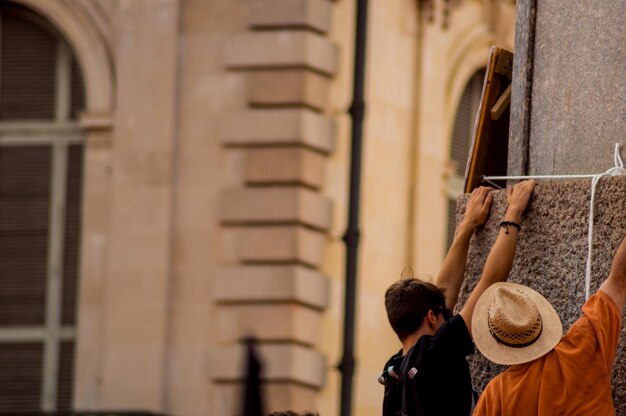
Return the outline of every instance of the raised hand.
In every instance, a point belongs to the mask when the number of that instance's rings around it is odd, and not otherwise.
[[[507,218],[510,214],[513,220],[519,221],[522,214],[526,209],[536,183],[534,180],[527,180],[519,183],[512,187],[507,188],[507,201],[509,205],[507,212]]]
[[[462,222],[463,223],[473,230],[479,226],[483,225],[487,220],[493,199],[491,192],[493,189],[489,187],[480,187],[473,190],[467,204],[466,210]]]

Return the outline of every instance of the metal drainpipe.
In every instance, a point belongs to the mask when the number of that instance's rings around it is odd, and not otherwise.
[[[343,238],[346,245],[346,270],[344,316],[343,347],[343,355],[338,367],[342,375],[341,384],[341,401],[340,406],[341,416],[350,416],[352,408],[353,378],[355,367],[354,346],[356,296],[356,287],[358,248],[360,235],[359,224],[360,196],[363,123],[365,110],[364,93],[367,17],[368,0],[357,0],[353,97],[353,101],[349,110],[352,120],[351,149],[350,182],[348,216],[348,226]]]

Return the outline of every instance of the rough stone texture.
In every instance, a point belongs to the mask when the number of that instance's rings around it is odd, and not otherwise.
[[[561,1],[537,0],[532,83],[529,148],[529,174],[596,173],[605,170],[612,165],[613,146],[615,142],[623,142],[626,129],[626,79],[623,75],[626,64],[626,54],[624,50],[624,23],[626,19],[626,3],[622,0],[601,0],[591,3],[584,0]]]
[[[587,252],[587,240],[590,187],[590,181],[582,180],[546,185],[537,185],[531,203],[523,221],[515,260],[509,281],[524,284],[536,289],[548,299],[559,314],[566,331],[581,316],[580,310],[584,302],[584,281]],[[626,177],[602,179],[596,191],[596,196],[591,293],[595,292],[608,275],[614,251],[626,232]],[[463,305],[467,299],[469,290],[475,286],[497,234],[498,227],[507,206],[504,191],[494,192],[494,202],[490,216],[484,228],[477,231],[471,243],[466,275],[458,305]],[[617,415],[626,415],[626,332],[623,328],[613,376],[614,398]],[[475,386],[481,391],[489,380],[504,368],[488,362],[479,352],[470,359]],[[467,198],[466,194],[459,198],[457,218],[463,214]]]
[[[530,103],[533,67],[536,8],[536,0],[520,0],[516,1],[515,46],[512,85],[508,155],[508,175],[515,175],[525,174],[528,161],[528,143],[530,124]]]

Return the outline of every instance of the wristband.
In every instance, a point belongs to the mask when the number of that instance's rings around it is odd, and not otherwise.
[[[505,234],[509,234],[509,226],[511,226],[515,227],[518,231],[519,233],[521,230],[521,225],[517,223],[510,221],[502,221],[499,227],[501,228],[505,228]]]

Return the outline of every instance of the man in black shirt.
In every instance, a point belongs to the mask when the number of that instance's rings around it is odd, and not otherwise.
[[[476,228],[484,224],[488,216],[492,200],[491,189],[484,186],[473,191],[468,202],[463,220],[459,225],[453,242],[443,263],[434,285],[414,278],[400,280],[389,287],[385,295],[385,304],[390,324],[402,343],[402,349],[388,360],[379,381],[386,386],[382,416],[443,416],[467,416],[471,414],[477,398],[473,389],[468,364],[465,357],[474,352],[471,336],[471,319],[474,307],[481,294],[493,283],[506,280],[512,266],[521,219],[535,185],[535,181],[524,181],[507,190],[508,207],[495,243],[488,257],[481,278],[458,315],[450,317],[450,312],[456,304],[464,274],[470,239]]]

